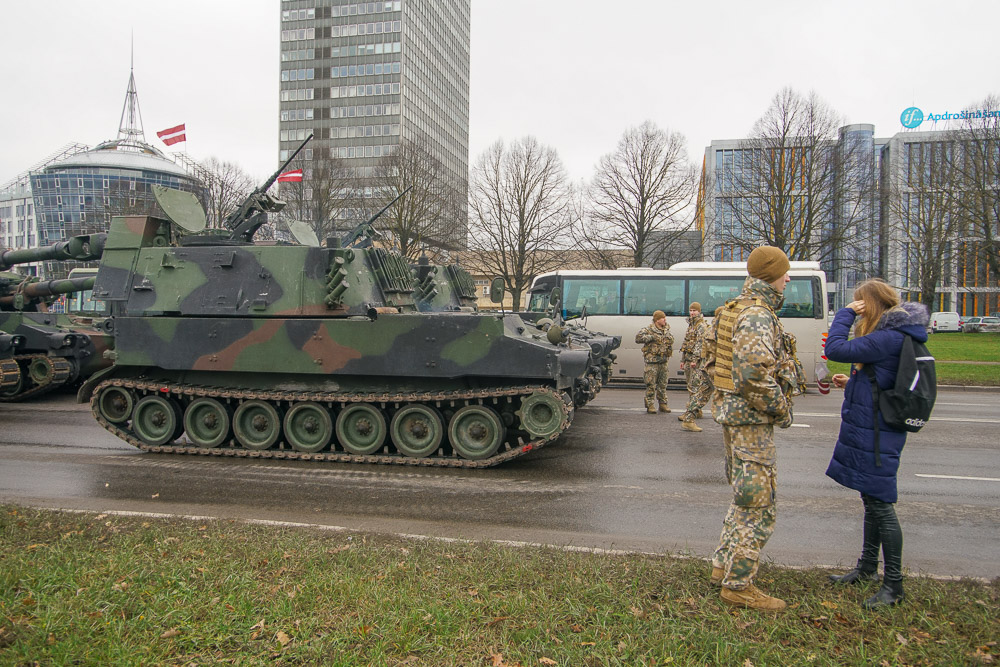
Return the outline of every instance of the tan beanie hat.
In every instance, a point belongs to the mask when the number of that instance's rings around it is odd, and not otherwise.
[[[654,323],[655,322],[662,318],[665,318],[666,316],[664,312],[660,310],[655,310],[652,317]]]
[[[750,276],[768,283],[776,281],[788,272],[790,265],[787,255],[779,248],[771,246],[761,246],[752,251],[747,262],[747,271]]]
[[[703,309],[700,303],[695,301],[696,302],[691,302],[690,307],[689,305],[689,310],[692,309],[698,310],[699,312]]]

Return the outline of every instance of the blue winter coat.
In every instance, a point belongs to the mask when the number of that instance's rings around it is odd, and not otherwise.
[[[895,503],[897,499],[896,477],[900,458],[906,439],[906,432],[891,429],[879,415],[879,443],[881,466],[876,468],[874,454],[873,401],[870,378],[866,371],[852,367],[842,407],[842,423],[833,455],[826,474],[840,484],[888,503]],[[882,391],[894,387],[905,332],[921,343],[927,340],[926,326],[929,320],[928,310],[922,303],[906,302],[886,312],[873,332],[848,341],[848,334],[856,316],[853,310],[844,308],[837,313],[830,327],[825,352],[830,361],[860,363],[874,368],[878,385]]]

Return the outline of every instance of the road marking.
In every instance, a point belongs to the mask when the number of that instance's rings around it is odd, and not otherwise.
[[[918,477],[930,478],[962,480],[979,481],[987,481],[1000,482],[1000,478],[977,477],[969,476],[938,475],[932,474],[918,474],[920,473],[914,475]]]
[[[1000,424],[1000,419],[984,419],[957,417],[936,417],[932,415],[930,422],[970,423]],[[836,418],[840,418],[841,414],[823,413],[794,412],[795,417],[813,417]]]
[[[791,427],[806,428],[811,428],[811,426],[807,424],[802,424],[795,423],[791,424]]]

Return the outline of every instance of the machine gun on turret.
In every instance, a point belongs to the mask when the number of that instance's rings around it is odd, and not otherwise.
[[[404,190],[381,210],[366,221],[359,224],[341,239],[341,247],[358,247],[360,248],[369,246],[376,235],[376,231],[373,225],[373,223],[408,192],[413,188],[412,184]]]
[[[229,239],[250,242],[256,232],[266,221],[266,213],[271,212],[277,212],[285,207],[286,202],[268,194],[267,190],[271,187],[285,169],[312,138],[311,133],[279,168],[267,180],[248,195],[239,208],[232,213],[224,220],[223,227],[232,230]]]

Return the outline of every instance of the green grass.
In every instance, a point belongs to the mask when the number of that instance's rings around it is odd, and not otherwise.
[[[927,347],[937,359],[952,361],[985,361],[1000,362],[1000,333],[938,333],[930,336],[927,343]]]
[[[930,336],[927,343],[928,350],[934,355],[938,384],[943,385],[987,386],[1000,386],[1000,334],[994,333],[964,334],[958,333],[938,333]],[[844,363],[826,362],[831,374],[840,373],[849,374],[851,365]],[[991,364],[979,364],[947,363],[954,361],[977,361],[994,362]]]
[[[329,665],[626,665],[707,664],[754,665],[903,665],[986,664],[998,653],[1000,584],[907,577],[907,603],[891,609],[868,613],[857,604],[875,588],[832,588],[822,571],[798,571],[763,565],[757,580],[760,587],[791,602],[788,611],[772,614],[726,608],[707,579],[709,565],[701,560],[640,555],[608,556],[541,548],[507,548],[496,545],[403,540],[385,536],[262,527],[229,522],[169,521],[0,507],[0,664]]]

